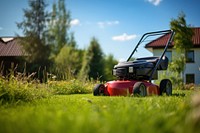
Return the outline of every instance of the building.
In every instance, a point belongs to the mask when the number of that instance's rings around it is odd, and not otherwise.
[[[192,38],[193,44],[193,48],[192,48],[188,51],[186,51],[186,66],[185,70],[183,74],[184,81],[187,85],[189,83],[200,84],[200,27],[194,27],[196,28],[192,28],[194,32],[194,34]],[[164,45],[169,35],[167,35],[167,34],[163,36],[147,44],[146,44],[145,48],[146,48],[153,53],[153,56],[160,56],[163,51]],[[170,61],[174,61],[172,59],[172,55],[174,57],[175,55],[178,59],[178,56],[173,48],[173,41],[172,43],[169,47],[165,55],[169,58]]]
[[[2,75],[7,75],[5,74],[9,73],[10,69],[17,69],[17,66],[22,64],[21,60],[24,55],[25,55],[22,49],[22,47],[23,46],[19,45],[19,40],[17,38],[9,37],[1,37],[0,40],[0,71]]]

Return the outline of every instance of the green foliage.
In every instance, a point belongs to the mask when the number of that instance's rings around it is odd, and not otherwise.
[[[184,67],[179,67],[178,73],[179,72],[180,74],[183,70],[184,72],[185,60],[185,52],[191,48],[193,47],[192,37],[194,33],[193,32],[191,28],[186,24],[185,15],[184,13],[180,13],[177,19],[172,19],[172,21],[170,23],[171,29],[175,31],[174,42],[174,47],[176,51],[177,55],[181,55],[181,58],[175,58],[173,59],[174,65],[172,66],[177,65],[177,66],[182,66]]]
[[[70,33],[69,41],[67,45],[74,48],[77,48],[77,45],[75,39],[73,31],[72,33]]]
[[[193,47],[192,39],[193,33],[192,29],[187,24],[185,19],[185,15],[182,11],[182,13],[180,13],[177,19],[172,19],[170,23],[170,25],[171,29],[175,31],[174,42],[174,46],[176,53],[175,57],[176,56],[179,55],[180,57],[181,58],[173,57],[172,62],[169,67],[170,71],[172,71],[172,73],[178,73],[178,74],[173,74],[172,81],[177,83],[176,85],[182,88],[183,86],[183,80],[181,74],[183,75],[183,73],[185,69],[186,60],[185,53],[188,50]],[[175,75],[177,76],[175,77],[174,75]]]
[[[103,53],[98,42],[96,38],[93,37],[87,50],[78,50],[74,36],[74,32],[68,35],[68,31],[70,27],[70,23],[71,19],[70,16],[70,12],[66,9],[64,0],[59,0],[53,4],[51,13],[45,12],[46,4],[44,0],[37,0],[33,1],[29,0],[29,8],[24,10],[24,17],[23,21],[17,24],[18,28],[22,30],[25,37],[20,39],[20,44],[22,44],[25,51],[24,51],[27,63],[26,66],[26,72],[32,73],[33,72],[37,72],[36,77],[40,79],[40,81],[47,81],[47,72],[51,72],[57,76],[57,79],[61,80],[77,78],[85,80],[85,79],[104,80],[113,79],[111,74],[113,65],[115,61],[113,57],[106,59],[104,59]],[[107,68],[104,67],[105,63]]]
[[[28,0],[29,8],[23,10],[24,12],[24,18],[22,22],[18,23],[17,24],[18,28],[22,30],[24,37],[21,37],[19,43],[20,44],[22,45],[24,50],[25,56],[24,56],[27,63],[26,71],[30,73],[34,72],[38,72],[37,77],[38,78],[39,78],[41,82],[46,80],[42,80],[46,77],[43,73],[48,70],[49,67],[51,62],[50,62],[49,58],[50,54],[50,47],[47,43],[47,22],[48,14],[45,10],[46,6],[46,4],[44,0]]]
[[[168,72],[170,72],[170,78],[174,87],[174,88],[179,89],[184,89],[184,84],[182,76],[182,73],[185,68],[185,65],[182,64],[185,64],[185,59],[184,55],[179,56],[181,57],[174,59],[176,58],[171,59],[174,60],[169,64],[168,68]]]
[[[46,24],[48,15],[45,11],[46,4],[45,4],[44,0],[34,0],[36,1],[29,0],[29,9],[24,9],[24,18],[22,22],[18,23],[17,24],[18,28],[22,30],[25,37],[21,38],[20,44],[22,45],[25,51],[27,62],[34,62],[34,63],[43,61],[48,60],[49,56],[49,52],[50,50],[48,45],[46,45]]]
[[[184,89],[184,85],[183,80],[179,73],[177,72],[171,71],[170,69],[170,65],[172,64],[169,64],[168,69],[167,71],[160,71],[158,76],[159,76],[158,80],[155,81],[156,84],[159,85],[162,79],[170,79],[170,80],[172,83],[173,89],[183,90]]]
[[[176,49],[176,51],[185,52],[187,50],[188,50],[193,47],[192,38],[193,34],[194,34],[191,28],[187,24],[185,19],[185,15],[183,12],[179,14],[177,19],[172,19],[170,23],[171,29],[175,31],[176,35],[175,33],[174,40],[174,46]]]
[[[104,66],[103,57],[103,53],[101,49],[100,45],[97,40],[96,38],[92,38],[92,39],[88,48],[85,53],[83,60],[82,67],[80,73],[80,77],[83,79],[89,78],[90,79],[99,80],[103,80],[104,77],[101,76],[103,76]]]
[[[22,75],[18,75],[18,77],[10,76],[11,77],[7,79],[0,77],[0,104],[5,103],[17,103],[22,101],[25,102],[31,102],[37,99],[45,98],[50,96],[52,94],[45,88],[46,87],[37,83],[33,83],[37,81],[35,81],[33,80],[29,82],[28,81],[31,77],[32,75],[28,76],[30,77],[25,77]]]
[[[46,98],[56,94],[66,94],[64,95],[73,94],[81,94],[92,93],[92,88],[94,87],[95,83],[86,81],[84,82],[80,80],[76,80],[56,81],[51,81],[49,80],[46,84],[42,84],[38,81],[33,79],[33,78],[36,73],[31,74],[28,77],[24,74],[20,74],[20,73],[15,77],[11,75],[9,78],[6,78],[0,77],[0,104],[10,103],[27,102],[31,102],[36,100],[37,99]]]
[[[54,3],[52,7],[51,17],[49,22],[48,25],[48,40],[51,45],[51,51],[53,55],[51,56],[56,56],[60,51],[68,42],[69,36],[68,38],[68,33],[67,33],[70,27],[70,22],[71,20],[69,11],[67,11],[65,5],[65,1],[63,0],[58,0],[58,4]]]
[[[104,75],[103,75],[105,80],[113,80],[115,78],[112,74],[112,71],[114,67],[114,65],[115,65],[119,62],[115,59],[114,59],[113,55],[109,54],[111,55],[109,55],[105,57],[104,58],[104,64],[105,64],[104,68],[105,66],[104,71]]]
[[[198,87],[194,84],[192,83],[190,84],[186,84],[184,87],[184,89],[189,90],[193,90]]]
[[[52,90],[53,94],[60,94],[64,95],[65,93],[65,95],[72,94],[84,94],[91,93],[92,91],[92,89],[94,85],[94,83],[90,82],[85,82],[78,80],[77,80],[73,79],[75,80],[59,81],[49,81],[48,83],[48,87]]]
[[[199,95],[191,96],[192,91],[177,91],[175,96],[167,97],[163,97],[154,96],[142,98],[134,97],[95,97],[90,94],[84,95],[69,95],[65,96],[57,95],[47,99],[42,99],[35,102],[16,106],[0,106],[0,132],[17,132],[20,130],[21,133],[34,132],[44,132],[53,133],[57,132],[62,133],[66,132],[75,133],[81,132],[82,133],[94,133],[92,132],[101,133],[131,133],[135,132],[144,133],[156,133],[154,132],[163,133],[173,132],[176,133],[198,133],[200,129],[199,122],[200,122],[199,115]]]
[[[175,58],[171,59],[173,60],[169,65],[169,70],[173,72],[177,72],[179,75],[185,68],[184,67],[186,66],[182,64],[185,64],[185,59],[184,55],[180,55],[179,58]]]
[[[57,79],[62,80],[75,78],[81,68],[82,54],[83,53],[79,50],[78,50],[71,46],[65,46],[61,49],[60,53],[56,56],[55,61],[55,71],[57,78]]]

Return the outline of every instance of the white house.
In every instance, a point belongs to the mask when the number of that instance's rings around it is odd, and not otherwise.
[[[191,83],[200,84],[200,27],[194,27],[196,28],[192,28],[194,32],[194,34],[192,38],[193,44],[193,48],[186,52],[186,66],[185,70],[183,74],[184,74],[184,82],[188,84],[189,83]],[[163,51],[164,45],[166,41],[166,39],[168,35],[165,35],[161,37],[147,44],[146,44],[145,48],[146,48],[153,53],[154,56],[160,56]],[[175,51],[173,48],[173,42],[172,45],[170,45],[165,55],[169,58],[170,62],[172,60],[172,56],[176,56],[179,58],[178,55],[176,55]]]

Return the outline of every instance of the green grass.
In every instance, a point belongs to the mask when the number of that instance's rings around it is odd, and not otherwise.
[[[95,97],[90,94],[64,95],[56,95],[46,98],[36,100],[32,102],[22,102],[18,105],[17,103],[0,105],[0,133],[8,133],[19,132],[23,133],[32,132],[45,132],[52,133],[56,132],[85,133],[135,133],[133,132],[140,133],[172,133],[191,133],[200,131],[200,118],[195,116],[197,115],[196,110],[200,109],[199,105],[193,104],[192,99],[192,91],[175,91],[173,96],[168,97],[164,96],[136,97]],[[198,97],[196,101],[198,102]]]
[[[7,78],[3,77],[0,76],[0,105],[7,103],[29,102],[31,102],[35,100],[49,97],[53,95],[60,95],[79,94],[85,94],[92,93],[92,89],[95,84],[95,82],[88,82],[90,81],[85,82],[78,80],[57,81],[49,81],[45,83],[42,84],[37,81],[32,79],[30,81],[26,76],[24,77],[20,75],[16,77],[15,77],[11,75],[11,76]]]

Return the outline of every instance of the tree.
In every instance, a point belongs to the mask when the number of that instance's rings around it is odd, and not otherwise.
[[[22,22],[17,23],[18,28],[22,30],[24,35],[25,36],[21,39],[21,43],[23,46],[27,55],[26,61],[33,64],[29,64],[31,70],[30,71],[42,71],[47,67],[44,67],[48,65],[49,59],[48,61],[50,51],[49,47],[46,42],[46,26],[48,15],[49,14],[45,11],[46,3],[43,1],[45,0],[28,0],[29,8],[23,10],[24,12],[24,17]],[[41,76],[40,72],[37,74]]]
[[[193,47],[192,37],[194,33],[193,32],[193,31],[190,26],[191,25],[187,25],[185,18],[185,14],[183,12],[179,14],[177,19],[172,19],[170,23],[170,25],[171,29],[175,31],[176,35],[175,33],[174,40],[174,48],[175,48],[177,52],[185,53],[186,50],[188,50]]]
[[[56,57],[55,60],[55,67],[56,65],[55,69],[57,70],[55,70],[57,78],[58,79],[68,79],[75,78],[77,74],[81,68],[81,63],[80,63],[82,59],[82,54],[81,56],[82,52],[79,50],[78,50],[71,46],[64,46]]]
[[[30,56],[27,56],[27,61],[32,62],[36,62],[42,60],[48,59],[48,46],[47,46],[45,41],[46,39],[46,23],[48,15],[45,11],[46,4],[45,4],[44,0],[34,0],[36,1],[29,0],[29,9],[24,9],[24,19],[22,22],[18,23],[17,24],[18,28],[22,30],[25,37],[22,38],[22,44],[25,50]]]
[[[104,77],[105,80],[111,80],[116,78],[112,75],[112,71],[114,67],[114,64],[115,66],[118,62],[115,58],[114,60],[114,56],[111,54],[107,56],[106,56],[104,60],[104,65],[105,63],[104,67],[105,65],[104,70],[104,75],[105,79]]]
[[[74,32],[70,33],[69,42],[68,41],[67,45],[73,47],[74,48],[78,47],[77,46],[74,36],[74,33],[72,33]]]
[[[84,57],[81,70],[80,72],[80,76],[83,78],[87,78],[97,80],[103,80],[104,77],[102,77],[103,75],[104,66],[103,59],[103,53],[98,42],[96,38],[92,38],[91,42],[90,43],[89,47],[86,51]]]
[[[179,58],[173,58],[173,62],[170,65],[170,71],[179,73],[178,74],[180,78],[181,74],[183,75],[185,69],[186,59],[185,54],[189,49],[193,47],[192,37],[193,35],[193,31],[189,25],[188,26],[185,19],[185,15],[183,12],[179,14],[177,19],[172,19],[170,23],[170,25],[171,29],[175,31],[174,42],[174,47],[177,55],[179,55]],[[183,83],[183,80],[182,81]]]
[[[68,44],[69,36],[68,38],[68,33],[67,33],[70,27],[70,23],[71,19],[70,16],[70,12],[66,10],[65,5],[65,1],[63,0],[58,0],[58,4],[54,3],[52,9],[53,11],[51,13],[51,18],[49,22],[49,43],[51,44],[52,54],[54,56],[56,56],[65,45]]]

